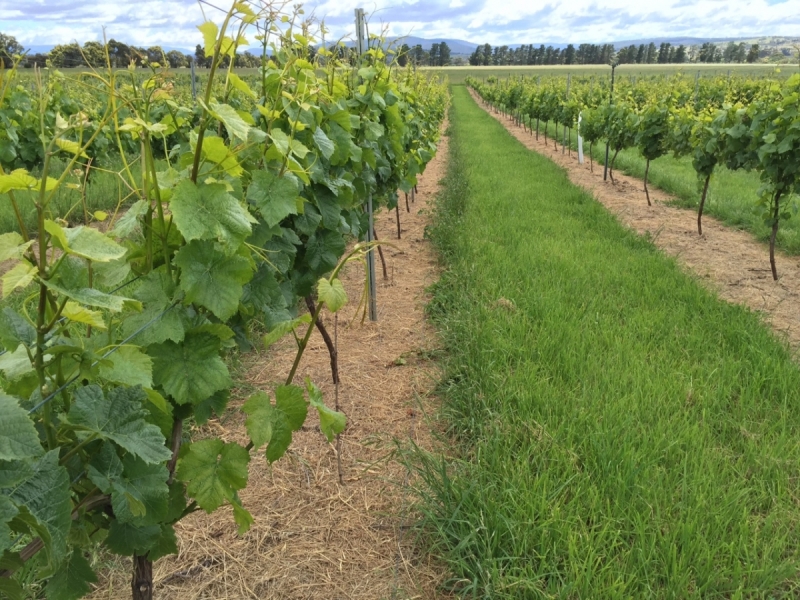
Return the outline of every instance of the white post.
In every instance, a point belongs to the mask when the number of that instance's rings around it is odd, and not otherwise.
[[[374,322],[378,320],[377,307],[377,288],[375,266],[375,248],[371,247],[366,254],[367,266],[369,319]],[[357,44],[357,51],[360,58],[367,50],[366,29],[365,13],[363,9],[357,8],[355,11],[355,21]],[[374,221],[372,195],[368,196],[367,208],[368,216],[368,230],[366,236],[366,241],[370,243],[374,241]]]
[[[578,119],[577,136],[577,140],[578,156],[579,164],[584,164],[583,144],[583,140],[581,134],[581,129],[582,113],[579,113]]]

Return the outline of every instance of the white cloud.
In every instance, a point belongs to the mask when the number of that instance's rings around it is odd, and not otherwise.
[[[391,35],[413,34],[417,36],[463,39],[479,43],[595,42],[664,36],[723,37],[742,37],[766,35],[800,36],[800,0],[661,0],[655,3],[636,0],[553,0],[541,3],[524,0],[377,0],[367,3],[362,0],[320,0],[306,4],[306,11],[324,19],[331,32],[328,39],[346,36],[352,31],[353,10],[359,6],[371,13],[371,29],[375,31],[386,24]],[[28,0],[14,7],[0,6],[0,28],[28,46],[101,39],[104,25],[107,37],[145,46],[157,44],[168,47],[192,48],[202,39],[194,26],[203,21],[203,13],[219,22],[222,15],[211,7],[188,0],[151,0],[131,1],[97,0],[83,3],[70,0]]]

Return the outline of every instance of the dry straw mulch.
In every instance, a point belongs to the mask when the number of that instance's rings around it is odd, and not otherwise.
[[[443,135],[437,155],[420,179],[416,199],[408,213],[401,193],[402,239],[397,240],[395,213],[383,212],[376,217],[377,234],[384,243],[388,279],[383,280],[377,256],[379,322],[363,322],[354,314],[364,283],[363,267],[352,264],[343,275],[350,302],[340,313],[337,324],[329,313],[323,320],[332,337],[337,334],[340,373],[339,402],[349,421],[341,440],[342,485],[339,479],[335,444],[328,444],[319,431],[317,414],[311,412],[304,428],[296,433],[288,454],[270,468],[261,453],[251,461],[249,485],[240,496],[256,520],[249,532],[239,537],[229,509],[222,509],[215,514],[195,513],[176,526],[180,554],[159,560],[154,568],[155,594],[158,599],[281,599],[285,600],[434,599],[443,569],[419,553],[409,526],[413,521],[408,471],[397,461],[396,448],[410,439],[425,449],[433,446],[430,417],[436,407],[431,395],[437,376],[434,357],[439,341],[424,317],[426,289],[436,279],[436,262],[424,232],[432,201],[444,172],[448,144]],[[244,417],[237,409],[254,387],[270,391],[286,377],[295,354],[294,340],[285,339],[269,349],[242,355],[238,367],[244,382],[226,415],[191,433],[195,436],[217,435],[227,441],[244,442]],[[322,388],[326,402],[333,407],[337,390],[331,381],[329,356],[321,336],[315,330],[294,382],[301,383],[307,375]],[[98,584],[92,598],[130,598],[130,561],[120,559]]]
[[[647,206],[642,180],[614,172],[615,182],[603,181],[603,165],[595,163],[593,173],[587,156],[585,164],[579,164],[576,152],[564,154],[560,143],[555,150],[551,137],[546,144],[542,134],[539,139],[509,118],[490,110],[473,91],[472,97],[525,146],[549,158],[564,169],[573,183],[585,189],[629,227],[640,234],[649,234],[657,246],[674,257],[721,297],[729,302],[741,304],[761,313],[767,323],[796,349],[800,346],[800,257],[776,252],[779,281],[773,281],[769,263],[768,246],[758,241],[748,232],[732,228],[709,216],[703,215],[703,236],[697,234],[695,211],[668,205],[676,198],[649,185],[653,207]]]

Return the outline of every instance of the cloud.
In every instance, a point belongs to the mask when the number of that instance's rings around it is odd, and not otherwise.
[[[552,42],[597,42],[667,36],[714,37],[754,37],[764,35],[797,36],[800,31],[800,0],[661,0],[655,3],[636,0],[548,0],[543,3],[526,0],[377,0],[367,3],[362,0],[316,0],[305,4],[306,12],[324,20],[330,31],[326,39],[352,36],[353,9],[361,6],[370,14],[370,31],[385,29],[391,35],[413,35],[430,38],[462,39],[478,43],[502,44]],[[4,0],[0,15],[2,31],[15,36],[23,45],[42,45],[102,39],[104,26],[107,37],[145,46],[158,45],[191,49],[202,40],[196,27],[206,16],[220,22],[221,13],[208,5],[188,0],[142,0],[138,1],[98,0],[89,3],[70,0],[27,0],[13,8]],[[208,0],[225,6],[223,0]]]

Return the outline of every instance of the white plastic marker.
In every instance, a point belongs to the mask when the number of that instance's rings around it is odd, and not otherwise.
[[[583,145],[583,141],[582,139],[580,126],[582,118],[582,113],[579,113],[578,120],[578,133],[577,138],[578,156],[579,164],[584,164]]]

